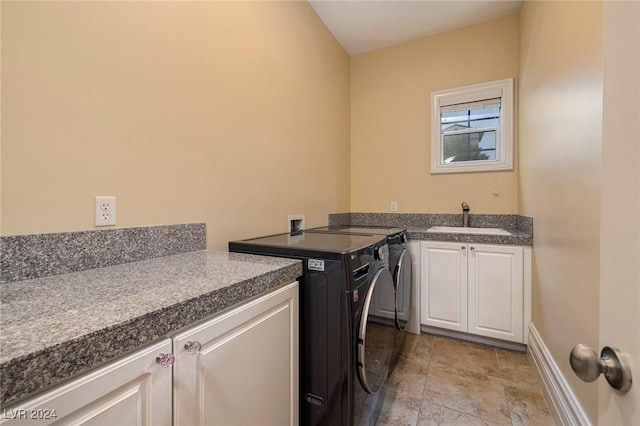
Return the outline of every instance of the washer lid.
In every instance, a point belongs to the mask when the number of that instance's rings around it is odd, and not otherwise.
[[[376,244],[385,241],[385,237],[380,235],[364,234],[346,234],[324,233],[298,232],[294,233],[286,233],[261,237],[238,241],[229,241],[229,251],[268,254],[290,256],[315,256],[316,254],[329,253],[340,255],[353,252]]]

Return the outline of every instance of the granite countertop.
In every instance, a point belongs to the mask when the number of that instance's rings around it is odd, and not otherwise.
[[[405,228],[409,239],[418,240],[509,245],[533,246],[533,217],[510,214],[469,214],[469,226],[475,228],[499,228],[508,231],[509,235],[485,235],[466,233],[427,232],[433,226],[460,227],[463,222],[463,214],[394,213],[368,213],[352,212],[350,213],[338,213],[329,215],[329,224],[333,226],[343,225],[354,226],[377,226]]]
[[[435,241],[473,243],[507,245],[516,245],[531,246],[533,243],[533,236],[521,230],[515,229],[506,229],[510,235],[493,235],[458,233],[432,232],[428,232],[429,228],[413,227],[407,227],[407,235],[409,239]]]
[[[4,284],[0,287],[0,364],[1,402],[3,407],[32,394],[175,332],[220,311],[281,285],[295,281],[302,273],[302,263],[297,260],[204,250],[100,268]]]

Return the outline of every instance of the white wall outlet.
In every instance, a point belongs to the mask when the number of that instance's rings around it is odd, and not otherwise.
[[[116,200],[114,196],[95,196],[95,226],[109,226],[116,225]]]
[[[398,204],[397,201],[391,201],[390,206],[390,210],[393,212],[397,212],[398,208]]]

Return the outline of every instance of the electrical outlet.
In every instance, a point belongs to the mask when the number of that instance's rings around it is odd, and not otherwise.
[[[390,206],[391,211],[393,212],[397,212],[398,206],[398,205],[397,201],[391,201]]]
[[[95,226],[107,226],[116,225],[116,200],[114,196],[95,196]]]

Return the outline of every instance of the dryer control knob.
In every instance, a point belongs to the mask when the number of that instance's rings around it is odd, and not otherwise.
[[[378,260],[384,260],[385,256],[385,252],[383,248],[384,247],[379,247],[375,253],[375,259]]]

